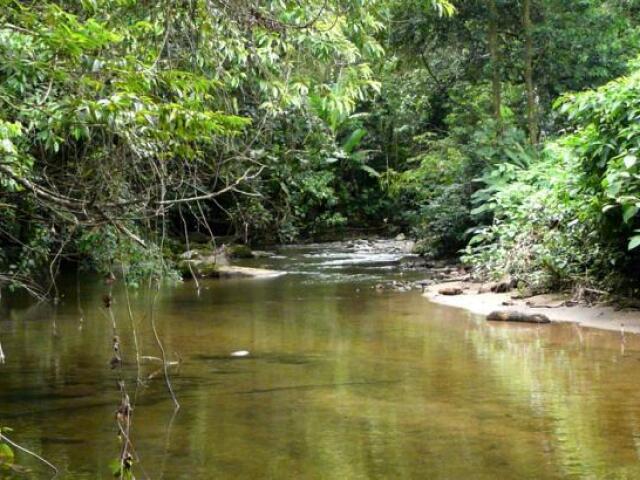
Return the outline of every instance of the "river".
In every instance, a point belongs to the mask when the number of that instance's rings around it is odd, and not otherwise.
[[[139,373],[144,382],[136,387],[137,368],[125,293],[121,284],[113,285],[113,307],[121,345],[128,391],[134,403],[132,439],[137,456],[135,470],[137,479],[566,479],[640,479],[640,343],[637,336],[560,325],[488,325],[482,317],[428,302],[417,290],[402,292],[372,288],[381,281],[420,277],[418,272],[402,272],[397,266],[399,252],[338,244],[285,248],[278,256],[247,263],[289,272],[280,277],[256,280],[203,280],[198,291],[192,281],[161,289],[153,314],[169,358],[181,361],[169,371],[181,408],[176,414],[157,364],[145,361]],[[108,288],[102,282],[74,277],[61,283],[63,300],[58,306],[18,304],[0,311],[0,339],[8,360],[0,368],[0,426],[12,427],[12,438],[60,467],[59,479],[113,479],[108,467],[120,451],[114,415],[120,398],[116,383],[120,371],[109,366],[112,355],[112,324],[101,300]],[[129,291],[141,355],[159,356],[150,326],[152,295],[142,289]],[[50,478],[48,469],[26,455],[18,454],[18,462],[32,472],[14,478]],[[230,357],[237,349],[250,351],[249,357]]]

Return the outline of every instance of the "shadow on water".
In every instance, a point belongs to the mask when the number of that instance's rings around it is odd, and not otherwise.
[[[372,287],[382,279],[405,279],[419,273],[399,271],[395,266],[405,253],[398,251],[379,262],[380,246],[355,245],[311,246],[283,249],[279,257],[246,263],[289,271],[289,275],[262,281],[202,281],[200,295],[189,282],[161,290],[155,317],[169,357],[182,362],[169,371],[182,408],[175,414],[156,364],[143,364],[140,374],[145,383],[135,388],[137,371],[128,315],[120,285],[115,286],[113,307],[125,362],[123,370],[134,402],[133,441],[147,478],[182,479],[259,478],[296,479],[480,479],[640,478],[640,378],[633,373],[640,360],[640,337],[628,335],[621,350],[619,335],[565,325],[529,326],[489,325],[479,317],[427,303],[418,292],[381,292]],[[117,374],[108,367],[112,354],[111,325],[100,303],[105,286],[88,278],[79,285],[62,285],[63,301],[57,306],[12,305],[0,311],[0,336],[8,362],[0,367],[0,424],[14,428],[14,439],[54,462],[63,470],[60,478],[75,480],[113,478],[107,466],[118,452],[114,420],[119,394],[116,388]],[[148,319],[150,297],[143,289],[130,292],[142,355],[159,356]],[[21,455],[19,461],[38,475],[40,466]],[[251,352],[248,357],[229,357],[237,349]]]
[[[368,382],[365,381],[361,382],[349,382],[334,384],[322,384],[300,385],[295,385],[263,389],[256,389],[252,390],[235,392],[237,394],[257,394],[274,393],[295,390],[327,389],[346,387],[382,385],[389,385],[399,383],[398,381],[370,381]]]

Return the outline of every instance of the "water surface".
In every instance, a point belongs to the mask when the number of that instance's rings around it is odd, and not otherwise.
[[[162,289],[156,303],[155,317],[169,357],[182,360],[180,366],[171,370],[173,385],[182,407],[176,415],[156,364],[144,364],[140,373],[145,382],[136,388],[137,371],[124,290],[116,284],[113,307],[124,354],[127,389],[135,401],[133,441],[140,460],[136,467],[137,478],[172,479],[631,479],[640,478],[640,344],[637,337],[583,329],[570,325],[516,326],[487,324],[481,317],[428,303],[417,291],[402,293],[372,289],[377,282],[420,274],[402,273],[395,267],[402,254],[393,251],[320,245],[283,250],[280,257],[252,261],[258,265],[288,270],[289,275],[265,280],[203,281],[199,293],[192,282]],[[13,438],[60,466],[62,479],[112,478],[107,465],[119,454],[114,413],[118,405],[117,370],[110,370],[112,327],[101,300],[109,287],[83,277],[77,286],[73,277],[63,285],[64,299],[58,306],[22,306],[0,310],[0,337],[8,362],[0,367],[0,424],[14,428]],[[142,355],[159,356],[150,328],[152,296],[143,290],[129,292]],[[46,478],[47,470],[21,454],[18,461],[32,470],[31,478]],[[229,358],[230,351],[250,350],[250,358]]]

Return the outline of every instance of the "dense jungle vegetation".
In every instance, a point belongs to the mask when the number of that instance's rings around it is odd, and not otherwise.
[[[173,253],[184,250],[196,232],[213,240],[220,235],[253,244],[403,232],[415,236],[422,254],[434,257],[461,255],[479,277],[511,275],[533,289],[565,288],[580,284],[632,288],[640,270],[640,75],[640,2],[633,0],[276,0],[263,2],[216,0],[118,0],[36,1],[0,0],[0,282],[44,294],[62,266],[73,262],[104,273],[122,269],[131,281],[174,275]]]

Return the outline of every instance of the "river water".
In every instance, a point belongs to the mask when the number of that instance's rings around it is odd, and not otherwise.
[[[418,291],[400,292],[371,288],[380,281],[420,275],[400,272],[395,264],[401,254],[388,249],[373,251],[365,246],[319,245],[284,249],[279,257],[256,260],[252,264],[286,270],[288,275],[262,280],[201,281],[199,293],[192,281],[162,289],[156,301],[154,316],[168,356],[182,361],[169,372],[182,409],[175,413],[156,363],[144,363],[139,374],[145,381],[136,388],[137,372],[125,291],[116,283],[113,308],[121,340],[127,388],[135,404],[132,439],[137,455],[136,478],[168,479],[640,479],[640,343],[636,336],[578,328],[572,325],[513,326],[487,324],[482,317],[429,303]],[[112,353],[112,325],[101,298],[109,289],[99,281],[71,278],[62,285],[63,301],[57,306],[18,305],[0,310],[0,338],[8,361],[0,367],[0,425],[12,427],[12,438],[47,458],[61,469],[60,479],[113,479],[108,466],[119,452],[114,415],[120,399],[116,384],[119,373],[108,366]],[[159,356],[150,326],[152,295],[142,289],[130,291],[130,301],[142,355]],[[48,478],[48,470],[21,453],[17,461],[32,472],[23,478]],[[252,352],[245,358],[229,357],[236,349]]]

